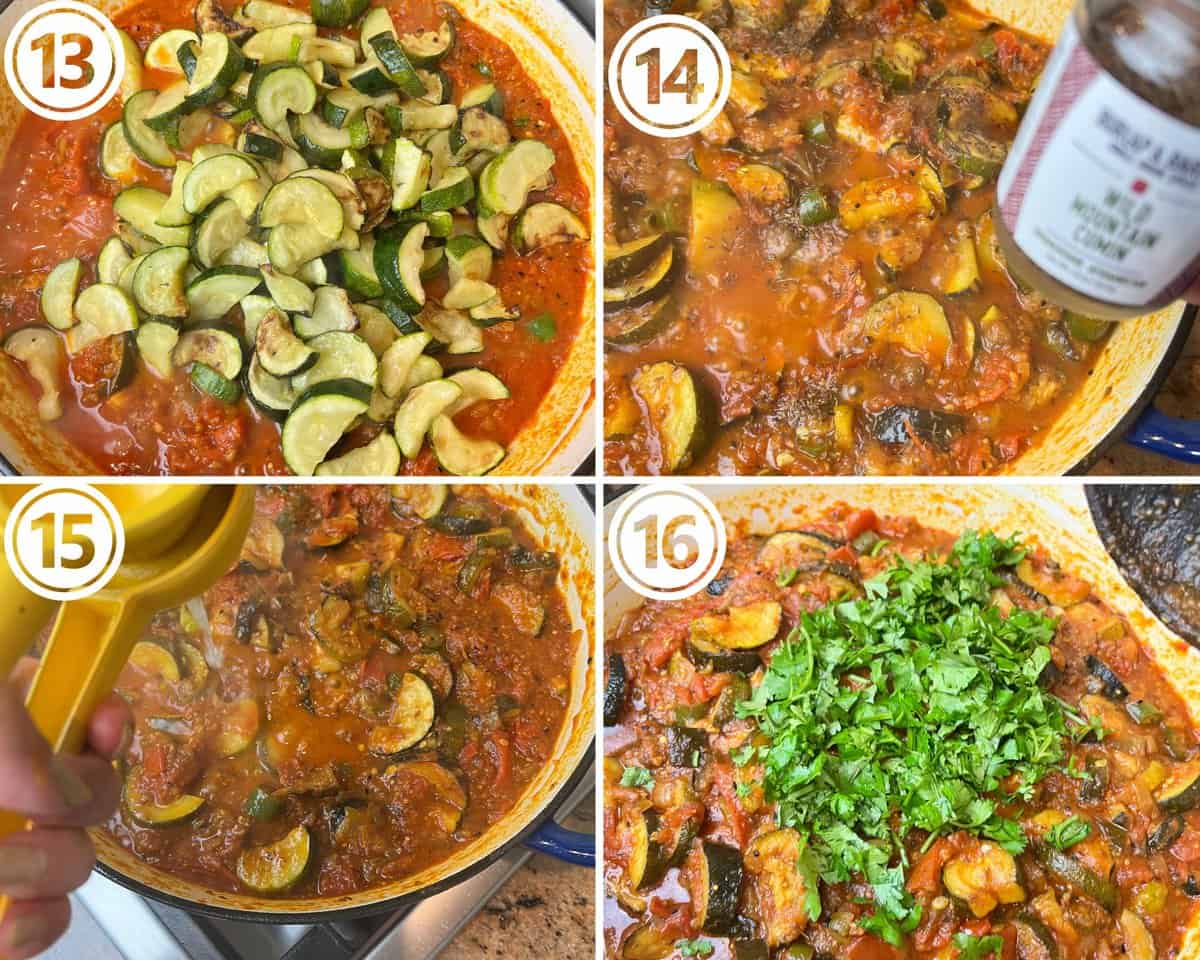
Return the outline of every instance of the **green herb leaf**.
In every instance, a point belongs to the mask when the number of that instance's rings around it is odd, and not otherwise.
[[[654,778],[651,772],[644,767],[636,766],[629,766],[624,769],[619,785],[626,787],[646,787],[653,786],[654,782]]]
[[[735,712],[756,720],[768,743],[733,751],[734,764],[761,763],[766,800],[776,804],[781,825],[794,828],[805,838],[821,880],[837,884],[861,876],[873,889],[876,913],[862,921],[865,928],[895,944],[919,922],[919,907],[904,885],[905,839],[914,828],[935,837],[960,830],[991,839],[1015,855],[1026,847],[1019,823],[997,812],[1009,789],[1013,800],[1028,800],[1042,777],[1065,764],[1069,730],[1062,704],[1042,690],[1037,681],[1048,660],[1056,623],[1043,613],[1015,608],[1005,617],[991,601],[991,592],[1004,582],[1001,574],[1025,556],[1019,542],[967,531],[942,562],[910,561],[897,556],[894,565],[864,584],[866,597],[803,614],[793,632],[775,653],[762,681]]]
[[[1086,839],[1091,833],[1091,826],[1087,821],[1080,819],[1077,815],[1073,815],[1050,828],[1045,835],[1045,841],[1052,846],[1060,850],[1064,850]]]
[[[548,312],[544,312],[531,319],[528,325],[529,332],[540,341],[547,342],[555,337],[557,333],[557,327],[553,315]]]
[[[776,581],[776,585],[781,588],[785,588],[793,582],[798,573],[797,569],[791,568],[782,568],[777,575]]]
[[[691,940],[681,940],[676,942],[675,946],[683,957],[707,957],[712,955],[714,951],[714,947],[710,941],[696,938]]]
[[[958,951],[958,960],[985,960],[990,956],[996,958],[1001,956],[1004,945],[1003,938],[996,934],[978,936],[967,933],[956,933],[953,938],[953,943]]]

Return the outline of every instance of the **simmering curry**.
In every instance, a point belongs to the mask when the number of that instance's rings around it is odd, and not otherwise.
[[[450,496],[438,486],[390,495],[387,487],[263,487],[240,565],[200,599],[157,616],[121,675],[117,691],[131,703],[136,719],[134,738],[119,763],[126,780],[122,808],[107,826],[117,840],[147,862],[194,882],[232,892],[310,897],[352,893],[399,880],[447,858],[502,819],[550,757],[567,709],[575,639],[565,604],[555,585],[557,558],[539,550],[503,505],[473,491]]]
[[[609,103],[606,115],[606,461],[611,472],[637,474],[682,472],[735,474],[986,473],[1019,456],[1069,403],[1106,338],[1107,324],[1064,312],[1009,277],[991,225],[994,182],[1048,52],[1046,44],[943,0],[807,0],[797,3],[756,0],[653,4],[608,0],[604,12],[610,45],[643,15],[663,11],[692,13],[716,30],[730,53],[734,71],[731,100],[719,118],[697,136],[670,140],[651,138],[628,125]]]
[[[955,537],[909,519],[838,507],[805,528],[733,541],[723,568],[706,590],[682,603],[649,602],[620,621],[608,648],[605,720],[605,953],[626,960],[708,957],[742,960],[1086,960],[1175,958],[1200,896],[1200,741],[1186,708],[1127,623],[1082,581],[1035,549],[985,533]]]

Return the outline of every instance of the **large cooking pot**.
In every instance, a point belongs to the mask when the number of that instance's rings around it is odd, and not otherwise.
[[[584,183],[594,183],[594,39],[562,0],[452,0],[465,17],[507,43],[539,85],[571,147]],[[588,273],[580,331],[535,416],[508,445],[508,454],[497,472],[511,476],[570,475],[595,448],[594,400],[595,338],[594,274]],[[38,420],[35,402],[14,360],[0,352],[0,472],[54,475],[96,474],[100,471],[53,427]],[[16,99],[0,71],[0,161],[8,149],[25,108]],[[0,0],[0,43],[4,42],[19,17],[42,0]],[[87,0],[91,5],[111,14],[129,5],[128,0]]]
[[[542,549],[555,550],[560,558],[558,581],[574,626],[576,645],[570,697],[566,717],[552,756],[508,814],[448,859],[403,880],[358,893],[326,898],[288,899],[222,892],[176,877],[137,858],[102,830],[91,831],[98,858],[99,873],[144,896],[193,912],[237,920],[273,923],[327,923],[375,913],[392,912],[449,888],[483,869],[521,842],[575,864],[592,865],[594,837],[565,830],[550,819],[561,803],[590,771],[595,709],[593,657],[595,574],[595,515],[577,486],[487,486],[483,488],[498,501],[512,508]]]
[[[1192,724],[1200,725],[1200,653],[1165,627],[1129,586],[1106,551],[1092,522],[1082,484],[1050,485],[891,483],[840,484],[822,483],[798,485],[696,485],[715,502],[731,537],[736,533],[759,534],[797,527],[839,502],[885,514],[916,517],[923,525],[957,533],[969,528],[993,530],[1002,535],[1020,534],[1025,541],[1040,545],[1068,571],[1084,579],[1113,610],[1127,618],[1138,639],[1159,666],[1164,679],[1186,704]],[[644,602],[618,579],[606,556],[604,618],[606,633],[611,635],[622,616]],[[1200,960],[1200,903],[1178,921],[1187,929],[1178,960]],[[621,502],[618,498],[606,508],[606,527]]]

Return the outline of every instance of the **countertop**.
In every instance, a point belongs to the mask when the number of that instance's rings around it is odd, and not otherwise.
[[[1164,413],[1200,421],[1200,323],[1196,323],[1182,354],[1154,402]],[[1200,475],[1200,466],[1180,462],[1121,443],[1113,447],[1093,468],[1092,475],[1112,476],[1117,475]]]
[[[439,956],[439,960],[490,960],[496,958],[555,960],[579,960],[594,955],[595,872],[591,869],[565,864],[543,854],[535,854]],[[563,825],[586,832],[595,832],[594,799],[593,794]]]

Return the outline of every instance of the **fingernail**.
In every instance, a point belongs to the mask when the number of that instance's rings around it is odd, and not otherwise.
[[[48,860],[45,852],[35,847],[23,846],[7,846],[0,849],[0,886],[6,886],[24,884],[39,880],[45,873],[48,866]]]
[[[42,944],[49,938],[49,929],[45,919],[37,913],[26,913],[12,918],[8,922],[9,931],[7,936],[9,948],[18,951]]]
[[[59,757],[53,757],[50,762],[50,772],[58,787],[62,796],[69,806],[76,807],[86,806],[92,802],[94,796],[87,784],[65,765]]]

